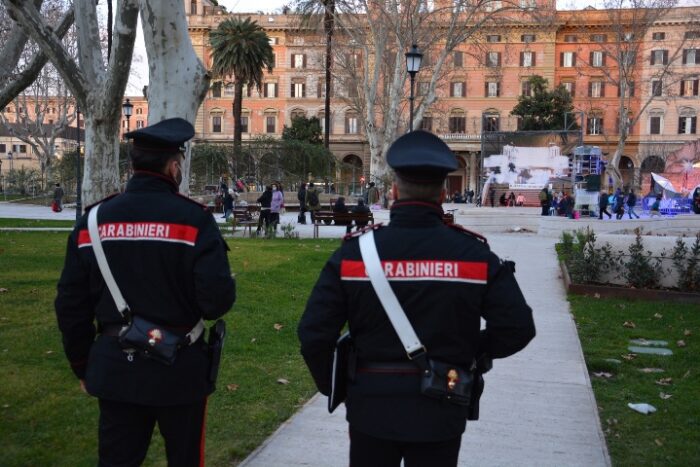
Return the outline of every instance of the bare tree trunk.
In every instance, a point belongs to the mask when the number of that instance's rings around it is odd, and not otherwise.
[[[324,15],[324,27],[326,35],[325,79],[324,121],[324,147],[329,149],[330,127],[331,93],[332,85],[332,43],[334,27],[335,0],[325,0],[324,3],[325,10]]]
[[[205,68],[195,53],[189,36],[184,2],[180,0],[163,0],[157,1],[139,0],[143,30],[149,65],[149,86],[148,91],[149,109],[148,124],[153,124],[168,118],[181,117],[194,124],[197,112],[208,90],[210,78]],[[189,144],[183,168],[183,179],[179,190],[184,194],[189,194],[189,183],[191,160],[191,150]]]

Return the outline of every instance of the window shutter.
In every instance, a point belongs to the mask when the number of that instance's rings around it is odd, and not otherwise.
[[[605,97],[605,83],[601,83],[600,88],[600,98]]]
[[[466,87],[466,82],[462,82],[462,97],[466,97],[467,95],[467,91],[466,93],[467,88]]]
[[[686,49],[684,51],[683,49],[682,63],[683,65],[687,64],[687,58],[690,51],[691,50]]]
[[[501,66],[501,54],[499,51],[497,54],[497,66]]]
[[[300,97],[306,97],[306,93],[305,88],[306,86],[304,82],[302,85],[302,96]]]
[[[655,51],[652,51],[651,54],[650,61],[650,65],[655,65]]]
[[[594,63],[594,52],[590,52],[589,59],[589,63],[592,67]]]
[[[628,85],[629,93],[629,97],[634,97],[635,91],[635,83],[633,82],[629,82]]]
[[[599,134],[604,134],[604,122],[603,118],[600,118],[599,121]]]
[[[486,66],[492,66],[489,55],[489,52],[487,52],[486,55]]]
[[[602,52],[602,66],[605,66],[606,64],[606,55],[608,55],[604,52]]]
[[[680,83],[680,96],[684,96],[685,94],[685,81],[681,80]]]
[[[700,49],[696,49],[694,50],[695,58],[695,64],[696,64],[700,63]]]
[[[302,68],[306,68],[307,66],[307,58],[306,54],[303,54],[302,63]]]
[[[533,67],[536,66],[536,52],[531,52],[531,64]]]
[[[451,83],[450,84],[450,97],[454,97],[454,91],[455,83],[453,82]]]
[[[268,97],[268,83],[264,83],[263,86],[263,97]]]
[[[588,91],[588,95],[589,97],[593,97],[592,94],[593,83],[591,82],[589,82]]]
[[[691,134],[695,134],[696,132],[696,118],[698,117],[692,117],[691,120]]]
[[[575,82],[572,82],[571,87],[571,93],[570,93],[572,97],[575,97]]]
[[[497,83],[496,84],[496,97],[500,97],[500,82],[499,82]]]
[[[699,82],[697,78],[696,80],[693,80],[693,94],[694,96],[698,96],[698,86]]]
[[[576,67],[576,52],[575,52],[573,53],[572,54],[572,66]]]
[[[560,54],[560,66],[563,67],[564,65],[564,54],[562,51]]]
[[[489,83],[487,81],[485,84],[485,97],[488,97],[489,95],[488,91],[489,87]]]
[[[668,62],[668,52],[669,51],[665,50],[663,52],[663,63],[665,66]]]
[[[290,97],[295,97],[295,84],[293,83],[291,83],[290,88]]]
[[[273,84],[274,90],[274,96],[275,98],[279,97],[278,94],[278,84],[276,83]]]
[[[684,132],[684,119],[683,117],[679,117],[678,120],[678,134],[683,134]]]
[[[524,52],[520,52],[520,65],[521,67],[524,66]]]

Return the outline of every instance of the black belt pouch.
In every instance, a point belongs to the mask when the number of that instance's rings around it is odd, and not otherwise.
[[[184,338],[175,333],[136,315],[132,315],[129,324],[120,332],[119,339],[122,348],[126,350],[134,350],[145,357],[150,358],[166,365],[172,365],[176,359],[177,351],[184,341]]]
[[[421,380],[421,393],[431,398],[442,399],[455,404],[465,406],[470,405],[471,393],[471,389],[473,380],[472,373],[452,364],[436,361],[431,359],[427,359],[429,371],[425,371]]]
[[[208,343],[210,356],[210,363],[209,380],[213,385],[217,381],[226,332],[225,325],[225,321],[219,318],[209,331],[209,339]]]

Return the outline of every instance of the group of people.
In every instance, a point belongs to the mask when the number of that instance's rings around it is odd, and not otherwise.
[[[610,220],[614,212],[617,220],[621,220],[625,213],[625,207],[627,208],[627,212],[630,219],[634,217],[638,219],[641,217],[634,211],[637,201],[637,196],[631,188],[626,195],[622,191],[619,187],[612,195],[605,191],[601,191],[599,198],[599,219],[603,220],[603,214],[606,214]],[[650,216],[659,215],[659,209],[661,197],[659,194],[651,207]],[[612,213],[608,212],[608,207],[611,207]]]
[[[473,189],[468,189],[470,190],[465,189],[463,193],[456,191],[451,198],[451,202],[456,203],[466,203],[470,204],[473,203],[475,193]]]
[[[470,406],[454,404],[451,393],[456,385],[462,398],[481,387],[474,371],[486,371],[491,358],[503,358],[522,350],[536,334],[532,314],[514,278],[514,265],[495,256],[482,236],[443,223],[444,179],[458,165],[448,146],[432,133],[415,131],[399,138],[388,150],[387,162],[396,171],[390,224],[348,236],[321,271],[297,328],[301,352],[321,393],[330,393],[333,348],[343,328],[350,327],[354,344],[354,374],[346,386],[351,465],[399,466],[403,458],[405,465],[455,467]],[[208,208],[178,194],[184,156],[181,146],[195,134],[192,124],[177,117],[125,134],[133,140],[132,161],[134,172],[124,193],[111,196],[90,207],[70,235],[54,307],[66,356],[82,390],[99,399],[98,465],[142,465],[156,424],[164,440],[168,465],[188,467],[204,465],[206,399],[214,391],[223,331],[220,321],[206,334],[203,320],[216,320],[229,311],[236,298],[236,284],[229,265],[229,248]],[[380,299],[364,268],[367,240],[377,249],[376,263],[420,338],[423,351],[407,353],[394,331]],[[271,212],[284,204],[279,184],[272,184],[259,201]],[[423,370],[442,380],[437,393],[422,391]],[[305,209],[313,207],[313,184],[303,194]],[[434,368],[449,368],[445,375]],[[335,209],[343,209],[340,197]]]

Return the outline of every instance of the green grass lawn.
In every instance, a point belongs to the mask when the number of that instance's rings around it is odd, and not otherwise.
[[[267,240],[229,239],[231,268],[236,274],[238,297],[233,309],[226,317],[229,332],[217,390],[209,400],[207,424],[207,466],[236,465],[316,392],[298,350],[296,326],[306,300],[324,262],[339,244],[338,240]],[[52,465],[57,466],[91,466],[96,464],[97,401],[81,393],[64,357],[53,309],[55,288],[62,266],[67,233],[18,232],[0,232],[0,287],[8,290],[0,293],[0,365],[3,371],[0,387],[0,466]],[[163,446],[159,436],[155,436],[145,465],[165,465]],[[276,383],[281,378],[288,380],[288,384]]]
[[[592,382],[603,428],[613,464],[623,466],[681,466],[700,465],[700,366],[698,355],[700,348],[700,309],[695,305],[685,305],[669,303],[598,299],[571,295],[570,299]],[[656,356],[640,354],[629,360],[629,339],[666,340],[673,356]],[[626,406],[630,403],[646,402],[657,408],[657,412],[649,415],[638,414]],[[657,384],[663,377],[672,379],[667,385]],[[644,372],[639,370],[649,368],[660,369],[664,372]],[[612,377],[594,376],[599,372],[611,373]],[[609,362],[605,359],[616,359],[622,363]]]
[[[71,220],[52,220],[30,219],[0,218],[0,227],[38,228],[57,227],[68,227],[72,228],[74,226],[75,222]]]

